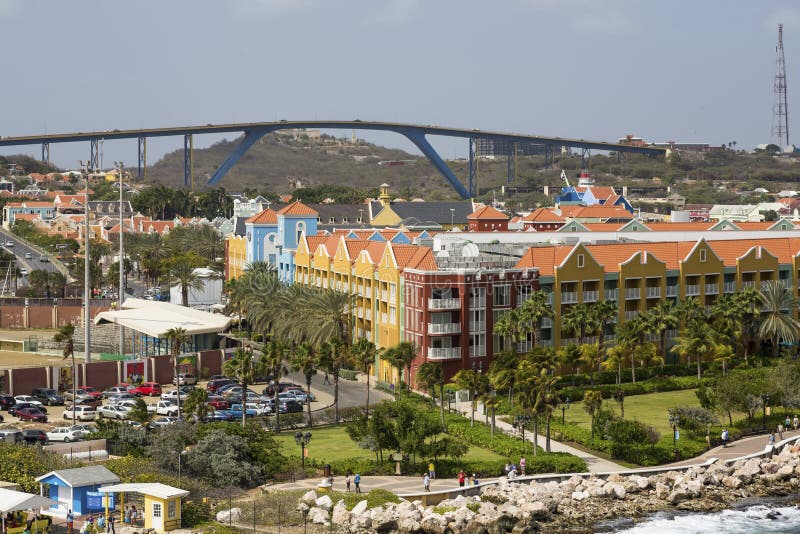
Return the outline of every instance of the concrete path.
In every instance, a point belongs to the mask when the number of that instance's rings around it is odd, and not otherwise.
[[[717,458],[723,460],[733,459],[759,452],[764,450],[768,443],[768,434],[763,434],[738,440],[731,443],[726,447],[719,446],[711,449],[700,456],[683,461],[664,465],[675,467],[702,463],[711,458]],[[784,439],[800,437],[800,430],[796,431],[783,432],[782,439],[776,432],[774,441],[778,442]]]

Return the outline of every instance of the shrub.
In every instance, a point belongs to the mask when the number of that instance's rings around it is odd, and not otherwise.
[[[345,369],[341,369],[339,372],[339,378],[346,380],[355,381],[357,380],[358,372],[353,370]]]
[[[204,523],[213,519],[214,515],[208,503],[200,501],[186,501],[182,504],[181,511],[181,525],[183,528],[194,527],[200,524]]]

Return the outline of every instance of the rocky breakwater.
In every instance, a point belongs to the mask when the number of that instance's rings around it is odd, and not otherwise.
[[[368,509],[365,499],[349,511],[343,501],[334,503],[328,495],[319,497],[312,491],[304,495],[299,506],[310,522],[327,525],[337,532],[358,533],[368,532],[493,534],[559,531],[593,531],[592,526],[602,521],[623,518],[640,518],[662,510],[700,511],[709,512],[718,511],[746,498],[787,495],[800,490],[800,448],[796,444],[771,458],[742,459],[727,465],[721,461],[680,471],[669,471],[649,476],[613,474],[605,477],[576,475],[562,482],[537,482],[524,483],[502,480],[497,484],[484,487],[480,495],[446,500],[435,506],[423,506],[421,501],[393,503]]]

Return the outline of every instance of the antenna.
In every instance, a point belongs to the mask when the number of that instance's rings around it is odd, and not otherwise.
[[[774,81],[774,91],[776,100],[773,111],[773,116],[772,137],[773,143],[780,147],[789,146],[788,110],[787,95],[787,86],[785,60],[783,41],[783,25],[779,23],[778,30],[778,44],[776,48],[776,69]]]

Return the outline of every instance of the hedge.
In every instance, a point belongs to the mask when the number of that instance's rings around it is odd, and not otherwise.
[[[353,381],[357,380],[358,372],[353,370],[345,369],[339,369],[339,376],[341,379]]]

